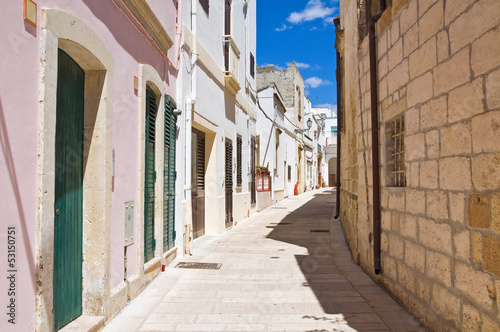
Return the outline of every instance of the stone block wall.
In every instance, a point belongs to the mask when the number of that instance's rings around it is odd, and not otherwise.
[[[345,108],[344,113],[355,112],[356,132],[343,132],[342,155],[350,155],[349,136],[356,137],[358,175],[358,187],[352,191],[357,197],[357,217],[343,222],[355,259],[433,331],[500,331],[500,0],[393,0],[377,24],[377,55],[379,100],[381,201],[382,230],[381,243],[383,272],[379,277],[373,274],[372,231],[372,185],[369,63],[368,37],[364,37],[355,52],[345,48],[344,60],[352,54],[358,59],[358,85],[344,81],[344,89],[359,89],[358,102],[354,111]],[[401,116],[404,120],[404,143],[406,178],[406,187],[392,187],[390,123]],[[343,194],[341,202],[341,210],[354,208]],[[349,15],[347,5],[345,0],[341,4],[341,15]],[[349,186],[349,176],[342,179],[342,187]],[[356,237],[349,233],[356,228]],[[346,35],[350,26],[344,26]],[[343,176],[348,168],[343,166]]]
[[[304,107],[303,103],[304,91],[304,81],[295,63],[291,63],[286,69],[281,70],[277,70],[274,65],[269,65],[257,68],[257,89],[258,91],[269,86],[273,83],[278,87],[279,92],[283,99],[284,105],[287,109],[286,116],[298,126],[302,129],[303,125]],[[299,114],[301,119],[298,118]]]

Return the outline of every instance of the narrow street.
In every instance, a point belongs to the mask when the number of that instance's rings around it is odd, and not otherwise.
[[[339,222],[334,221],[332,214],[335,204],[335,192],[330,189],[319,189],[286,199],[245,220],[221,236],[205,236],[196,241],[192,257],[177,257],[138,297],[133,300],[104,328],[104,332],[119,331],[427,331],[364,273],[361,268],[352,262]],[[181,262],[220,263],[220,269],[191,269],[174,267]]]

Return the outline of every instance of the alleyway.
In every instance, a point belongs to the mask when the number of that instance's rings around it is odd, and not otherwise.
[[[179,257],[105,327],[104,331],[328,331],[426,331],[384,291],[377,286],[359,267],[352,262],[338,222],[330,221],[335,202],[335,194],[330,188],[305,193],[285,200],[246,220],[221,236],[215,237],[206,236],[195,243],[195,249],[192,257]],[[180,262],[222,263],[220,270],[174,268]]]

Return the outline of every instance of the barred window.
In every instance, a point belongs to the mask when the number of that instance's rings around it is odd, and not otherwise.
[[[394,187],[406,187],[406,181],[405,157],[404,138],[405,129],[404,122],[404,117],[402,116],[392,121],[386,123],[386,132],[390,135],[386,141],[387,143],[387,185]]]

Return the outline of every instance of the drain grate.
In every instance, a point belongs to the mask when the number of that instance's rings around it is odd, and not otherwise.
[[[175,268],[196,269],[214,270],[218,270],[222,267],[222,263],[212,263],[192,262],[179,262],[175,267]]]
[[[274,225],[290,225],[294,223],[292,222],[272,222],[269,224]]]
[[[271,209],[287,209],[287,207],[271,207]]]
[[[310,232],[326,233],[330,232],[328,231],[330,230],[310,230]]]

